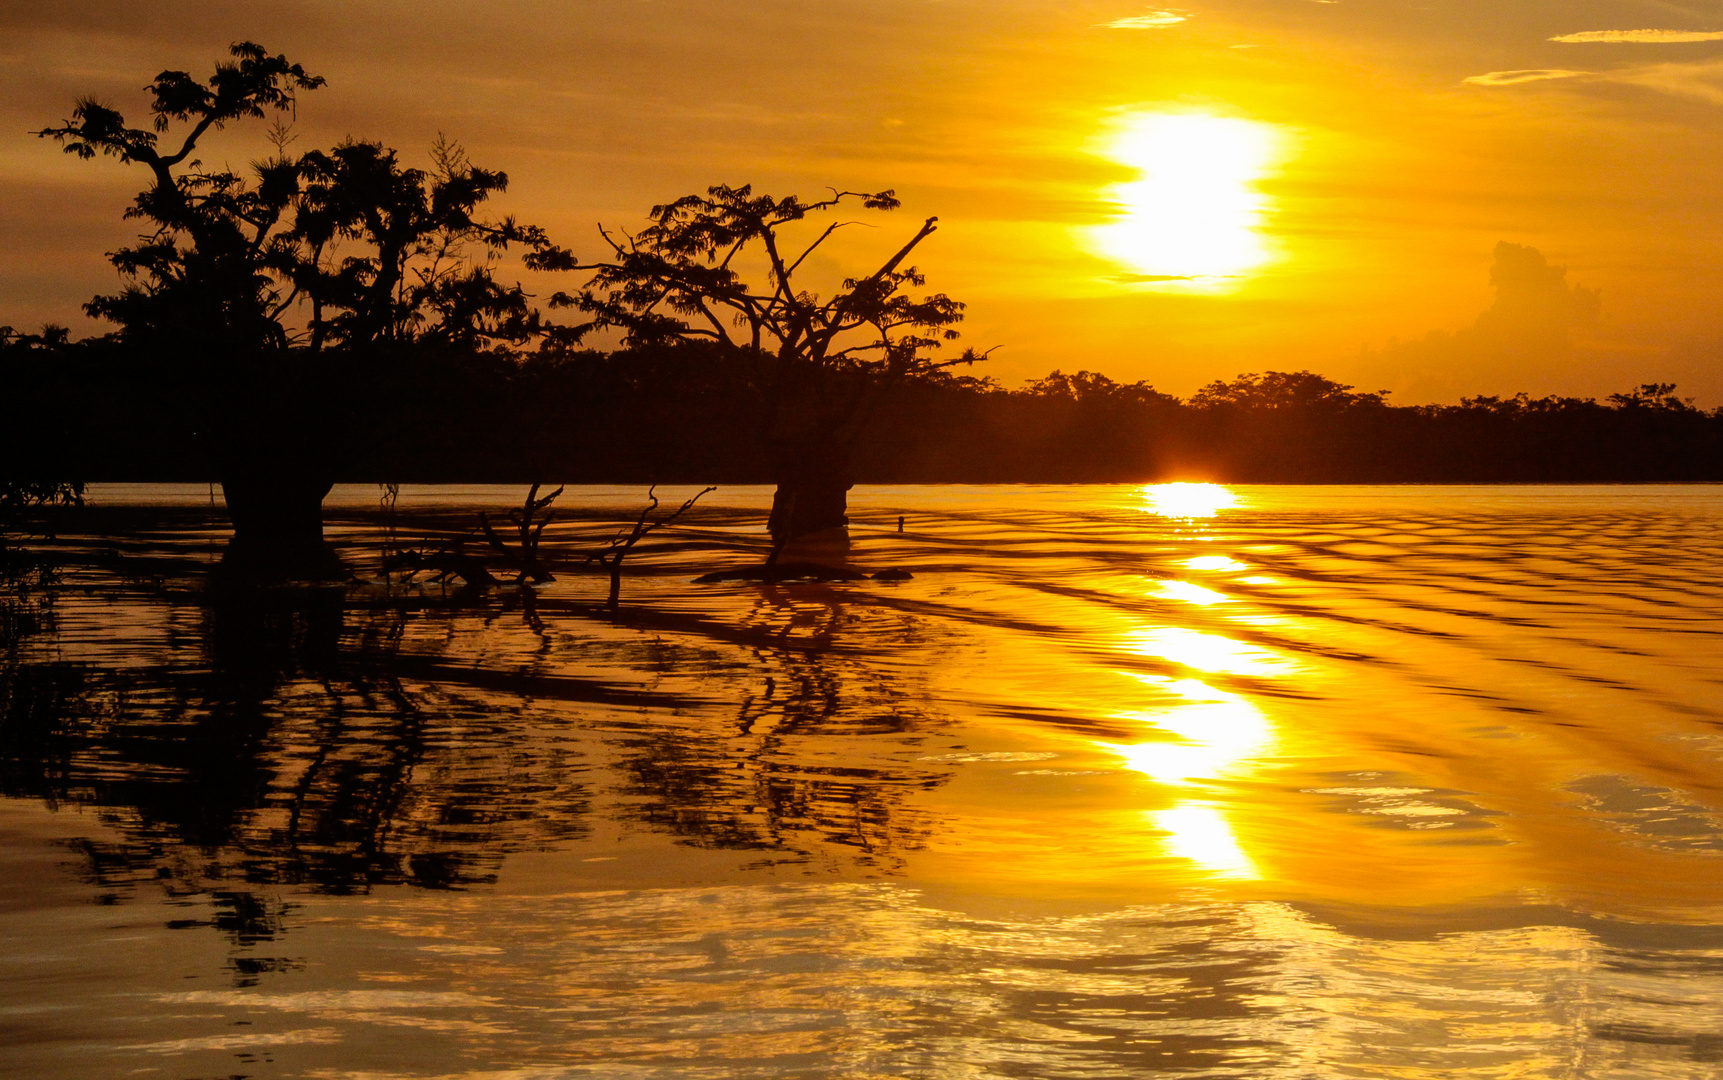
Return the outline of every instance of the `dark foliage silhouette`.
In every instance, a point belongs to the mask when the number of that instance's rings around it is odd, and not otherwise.
[[[281,280],[297,261],[286,224],[300,185],[300,165],[284,152],[255,164],[249,177],[230,171],[208,171],[195,156],[207,136],[234,121],[293,111],[299,93],[318,89],[324,80],[250,42],[234,45],[232,61],[220,64],[206,83],[182,71],[163,71],[146,87],[154,120],[150,128],[129,127],[120,112],[91,98],[78,101],[69,120],[36,133],[62,142],[67,152],[88,160],[102,154],[148,170],[151,183],[134,200],[125,217],[146,224],[138,243],[109,255],[127,283],[120,293],[96,297],[85,308],[90,315],[118,324],[120,336],[184,399],[198,400],[197,412],[214,436],[213,454],[235,523],[236,540],[304,545],[320,541],[320,522],[310,513],[328,489],[327,432],[308,433],[325,426],[306,401],[304,371],[284,362],[290,339],[284,320],[298,295]]]
[[[892,191],[866,193],[835,190],[822,201],[756,195],[747,186],[716,186],[651,209],[651,225],[632,236],[600,230],[611,256],[585,264],[566,252],[536,252],[529,265],[593,273],[584,289],[552,296],[551,305],[576,309],[589,320],[565,332],[571,342],[599,329],[621,329],[625,348],[653,352],[675,343],[698,342],[718,347],[701,355],[738,356],[734,363],[752,365],[760,443],[767,449],[777,490],[769,527],[780,542],[844,526],[853,444],[885,389],[982,358],[971,350],[945,361],[930,353],[959,334],[950,327],[962,319],[962,305],[943,294],[908,295],[926,279],[907,259],[937,227],[931,216],[899,249],[868,275],[846,279],[827,297],[811,291],[796,276],[810,258],[847,221],[835,220],[792,249],[792,227],[857,203],[864,210],[891,211],[901,205]],[[750,284],[741,268],[752,259],[764,263],[763,279]]]
[[[175,403],[160,419],[189,461],[201,462],[222,484],[235,529],[235,554],[301,571],[318,569],[322,501],[356,441],[388,442],[387,408],[359,410],[364,403],[411,402],[405,368],[429,353],[474,354],[536,336],[541,326],[521,287],[497,281],[490,258],[508,247],[549,248],[541,229],[480,216],[479,206],[507,187],[507,175],[473,166],[456,144],[437,142],[430,171],[404,167],[393,149],[351,139],[328,151],[292,152],[293,135],[278,121],[271,135],[276,152],[246,173],[208,170],[197,156],[210,136],[233,122],[294,112],[299,94],[321,88],[325,80],[246,41],[204,83],[181,71],[162,72],[148,87],[152,127],[130,127],[120,112],[91,98],[79,101],[67,122],[38,132],[86,160],[102,154],[148,170],[151,180],[125,215],[146,225],[138,243],[109,255],[127,285],[86,305],[88,314],[118,324],[119,355],[158,396]]]
[[[351,348],[415,342],[470,350],[498,342],[518,344],[535,336],[542,327],[521,286],[499,283],[492,267],[472,258],[518,246],[537,251],[550,246],[542,230],[508,218],[492,221],[479,216],[479,208],[491,196],[507,190],[507,175],[473,166],[459,146],[441,139],[432,147],[432,171],[401,166],[397,152],[376,143],[348,140],[327,153],[314,150],[297,160],[303,180],[291,237],[296,242],[293,281],[306,295],[312,308],[308,346],[315,351],[330,343]]]
[[[1268,371],[1204,387],[1192,402],[1089,372],[1053,375],[1013,391],[984,379],[945,375],[908,379],[859,425],[848,462],[858,482],[1131,482],[1192,478],[1241,482],[1579,482],[1723,480],[1723,414],[1693,406],[1667,383],[1651,383],[1598,400],[1566,396],[1473,396],[1451,405],[1397,406],[1379,392],[1362,392],[1312,373]],[[653,349],[537,355],[507,364],[490,355],[427,354],[410,400],[386,443],[356,445],[338,476],[359,483],[387,474],[406,481],[524,483],[551,475],[566,483],[769,483],[778,480],[775,447],[761,436],[752,411],[760,402],[758,368],[746,352],[681,345]],[[0,432],[0,456],[32,466],[25,475],[74,475],[113,480],[204,480],[204,465],[180,429],[162,423],[180,405],[164,388],[125,365],[110,342],[0,351],[0,394],[20,400],[78,401],[77,409],[28,413]],[[531,438],[521,437],[521,416],[545,418]]]
[[[97,297],[86,306],[89,314],[118,323],[130,337],[168,339],[185,348],[209,347],[237,351],[287,345],[281,319],[291,298],[283,295],[272,272],[291,265],[291,252],[278,230],[298,188],[298,167],[283,155],[257,163],[249,179],[231,171],[209,172],[193,156],[205,136],[236,120],[292,111],[298,92],[318,89],[324,80],[250,42],[234,45],[230,62],[219,64],[206,84],[181,71],[162,71],[146,89],[151,97],[152,128],[129,128],[120,112],[89,97],[78,101],[68,121],[35,133],[61,142],[67,152],[88,160],[102,154],[148,170],[152,180],[125,215],[145,222],[148,231],[136,246],[119,250],[109,257],[129,282],[119,294]],[[177,124],[181,129],[174,148],[164,149],[161,142]]]

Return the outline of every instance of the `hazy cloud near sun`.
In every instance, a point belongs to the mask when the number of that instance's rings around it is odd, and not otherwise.
[[[1461,81],[1465,83],[1486,86],[1506,86],[1529,82],[1569,78],[1593,74],[1591,72],[1565,69],[1526,69],[1522,70],[1495,71],[1467,77]]]
[[[1105,28],[1118,29],[1150,29],[1168,27],[1185,21],[1190,17],[1185,13],[1169,10],[1158,10],[1135,16],[1126,17],[1102,24]]]
[[[1686,31],[1659,29],[1635,29],[1631,30],[1609,30],[1581,32],[1552,37],[1549,41],[1561,43],[1679,43],[1723,40],[1723,31]]]

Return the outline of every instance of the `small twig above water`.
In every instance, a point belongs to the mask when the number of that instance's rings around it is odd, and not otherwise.
[[[634,546],[644,537],[657,529],[670,525],[696,504],[706,494],[718,489],[714,486],[708,486],[684,502],[678,509],[661,519],[653,520],[650,515],[659,507],[654,484],[647,493],[649,501],[631,527],[625,527],[600,550],[588,554],[585,562],[595,562],[605,567],[609,575],[609,592],[607,606],[614,612],[619,604],[622,563]]]
[[[521,509],[508,511],[508,518],[516,527],[518,538],[517,545],[512,549],[498,534],[486,513],[479,514],[482,529],[490,546],[512,568],[518,572],[517,582],[529,580],[536,584],[553,581],[554,577],[539,558],[538,552],[540,537],[553,516],[547,508],[565,489],[561,486],[542,498],[537,497],[541,484],[533,483]]]

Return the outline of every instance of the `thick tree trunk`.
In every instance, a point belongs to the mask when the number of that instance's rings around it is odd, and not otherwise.
[[[348,444],[340,422],[348,388],[326,358],[267,352],[222,358],[228,365],[212,388],[209,461],[222,487],[233,528],[233,538],[223,562],[225,571],[253,578],[281,580],[339,580],[348,576],[323,540],[322,501],[331,489],[337,465]]]
[[[237,541],[258,544],[316,544],[322,541],[322,500],[332,488],[332,482],[311,477],[261,473],[223,479],[222,486]]]
[[[323,540],[322,501],[334,484],[328,480],[290,470],[250,470],[223,478],[222,488],[235,533],[223,562],[230,569],[248,574],[277,577],[321,579],[343,576],[339,560]]]
[[[848,558],[847,494],[853,483],[849,475],[847,454],[829,450],[818,450],[791,457],[782,463],[768,527],[774,542],[775,559],[827,563]]]
[[[775,492],[769,527],[774,541],[785,542],[816,532],[847,527],[847,492],[852,485],[848,481],[820,478],[801,478],[796,480],[780,482]]]

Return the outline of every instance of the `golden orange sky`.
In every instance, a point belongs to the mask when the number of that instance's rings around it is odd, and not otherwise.
[[[0,2],[0,322],[30,328],[49,320],[96,332],[77,305],[114,281],[101,255],[130,235],[118,214],[142,180],[112,161],[79,162],[26,132],[64,118],[74,98],[91,93],[143,119],[142,84],[164,67],[205,74],[231,41],[251,38],[329,78],[299,109],[300,149],[355,134],[420,154],[441,131],[514,181],[503,207],[584,253],[596,250],[595,224],[633,225],[650,205],[719,181],[779,194],[895,187],[905,210],[848,233],[818,270],[829,277],[860,268],[933,214],[942,226],[916,256],[931,285],[969,303],[965,342],[997,350],[989,372],[1008,384],[1058,368],[1098,370],[1179,393],[1244,371],[1309,368],[1414,402],[1502,392],[1605,394],[1645,380],[1673,381],[1708,405],[1723,403],[1720,231],[1723,227],[1723,5],[1607,0],[1220,0],[1179,6],[1086,0],[635,0],[495,2]],[[1602,317],[1563,347],[1515,339],[1485,347],[1468,338],[1398,346],[1466,328],[1491,304],[1491,251],[1500,240],[1535,247],[1602,298]],[[211,141],[206,160],[238,165],[261,152],[260,124]],[[541,295],[567,283],[528,279]]]

